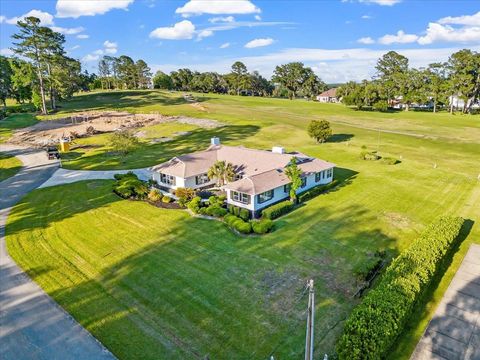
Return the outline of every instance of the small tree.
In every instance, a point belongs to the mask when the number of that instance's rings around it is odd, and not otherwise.
[[[122,130],[114,133],[110,136],[109,143],[113,150],[122,154],[125,155],[135,150],[139,144],[138,138],[130,132],[126,130]]]
[[[326,120],[313,120],[309,123],[308,128],[308,132],[309,136],[316,140],[317,143],[322,143],[326,141],[332,134],[332,129],[331,131],[330,123]]]
[[[290,162],[287,166],[285,172],[285,173],[291,182],[290,189],[290,198],[292,202],[296,202],[297,200],[297,196],[296,192],[300,187],[302,184],[302,177],[301,179],[302,172],[300,168],[298,166],[296,157],[293,157]]]

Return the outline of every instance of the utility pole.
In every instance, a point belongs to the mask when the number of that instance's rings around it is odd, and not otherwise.
[[[309,294],[307,314],[306,338],[305,349],[305,360],[313,360],[313,354],[314,346],[313,348],[314,336],[314,309],[315,305],[314,296],[314,282],[312,278],[307,284],[307,286],[309,289]]]

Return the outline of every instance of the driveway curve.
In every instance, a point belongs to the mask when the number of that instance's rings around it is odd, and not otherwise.
[[[7,253],[5,239],[5,223],[12,206],[16,204],[23,196],[49,179],[58,168],[58,162],[46,160],[45,152],[6,145],[0,145],[0,151],[9,153],[16,156],[23,162],[24,166],[17,174],[5,180],[0,183],[0,356],[2,360],[45,359],[103,359],[116,359],[111,353],[54,301],[16,265]]]

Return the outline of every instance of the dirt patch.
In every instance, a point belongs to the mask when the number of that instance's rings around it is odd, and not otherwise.
[[[158,113],[144,114],[132,114],[127,112],[109,111],[98,112],[92,111],[87,112],[81,112],[65,118],[39,122],[32,126],[15,131],[9,142],[15,144],[27,145],[37,147],[58,143],[63,138],[68,138],[87,137],[97,133],[105,133],[112,132],[124,129],[131,129],[171,122],[176,122],[184,124],[188,124],[209,129],[219,127],[225,125],[215,120],[195,118],[180,116],[165,116]],[[144,137],[146,134],[142,131],[137,131],[138,137]]]
[[[402,229],[406,229],[411,227],[411,222],[409,218],[401,214],[393,212],[384,212],[383,215],[384,219],[390,224],[395,227]]]

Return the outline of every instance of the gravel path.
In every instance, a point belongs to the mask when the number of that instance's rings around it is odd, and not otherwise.
[[[5,239],[5,223],[12,206],[20,200],[23,196],[43,183],[57,170],[59,164],[55,161],[48,161],[43,151],[25,149],[13,146],[0,145],[0,151],[10,153],[16,156],[23,162],[24,166],[17,174],[5,180],[0,183],[0,359],[5,360],[44,359],[77,359],[84,360],[116,359],[113,355],[56,303],[16,265],[7,253]]]

